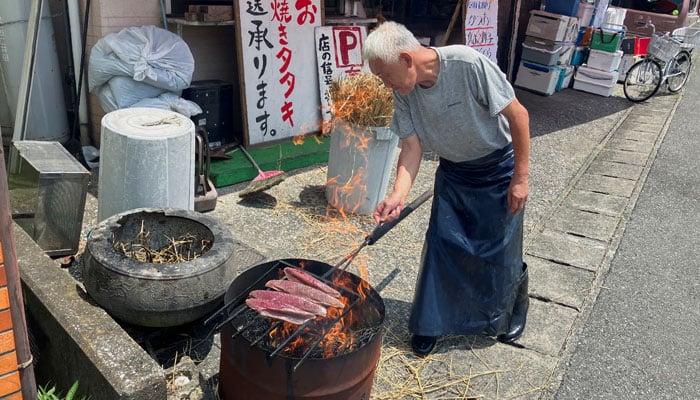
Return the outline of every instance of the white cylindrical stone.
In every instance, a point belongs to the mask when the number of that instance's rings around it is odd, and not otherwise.
[[[105,115],[101,122],[101,136],[98,191],[98,222],[123,211],[145,207],[169,207],[194,210],[194,191],[195,127],[192,121],[179,113],[155,108],[126,108],[113,111]]]

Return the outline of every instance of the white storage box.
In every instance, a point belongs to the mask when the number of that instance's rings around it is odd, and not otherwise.
[[[589,67],[605,71],[617,71],[623,54],[621,50],[613,53],[605,51],[591,49],[589,53],[588,58],[586,64]]]
[[[520,63],[515,83],[515,86],[527,89],[545,95],[550,95],[554,93],[560,74],[560,68],[556,66],[548,66],[524,61]]]
[[[522,45],[523,49],[521,57],[522,60],[528,61],[539,64],[548,65],[557,65],[559,60],[562,47],[561,43],[554,42],[544,39],[540,39],[532,37],[527,37]]]
[[[579,90],[607,97],[611,95],[617,82],[618,74],[617,70],[612,72],[599,70],[581,65],[577,70],[574,76],[574,81],[573,88]]]
[[[578,27],[577,18],[538,10],[531,10],[529,19],[526,31],[526,35],[549,40],[561,42],[571,41],[578,31]],[[575,34],[569,31],[574,27],[571,25],[575,25]]]
[[[567,65],[571,64],[571,62],[576,46],[572,43],[562,43],[562,49],[559,55],[558,64],[563,65]]]
[[[618,82],[624,82],[628,71],[632,65],[641,60],[644,57],[640,55],[627,54],[623,54],[621,58],[620,64],[618,68]]]
[[[574,73],[574,67],[569,65],[563,66],[565,65],[559,65],[560,73],[557,84],[555,88],[557,92],[570,87],[572,78]]]
[[[582,3],[578,5],[577,16],[580,26],[590,26],[594,12],[594,4],[590,3]]]

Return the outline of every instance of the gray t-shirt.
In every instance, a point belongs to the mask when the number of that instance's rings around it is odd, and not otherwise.
[[[462,45],[453,45],[434,49],[439,54],[440,68],[436,84],[426,89],[417,84],[413,91],[405,96],[394,91],[394,114],[391,125],[392,130],[402,139],[417,134],[424,151],[432,150],[439,156],[454,162],[460,162],[480,158],[506,146],[512,140],[507,120],[499,113],[515,99],[515,93],[505,75],[496,64],[470,47]]]

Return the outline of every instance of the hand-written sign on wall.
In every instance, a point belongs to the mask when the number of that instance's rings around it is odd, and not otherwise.
[[[327,130],[328,123],[332,117],[330,93],[330,88],[332,81],[346,75],[351,75],[363,70],[362,47],[367,34],[365,26],[324,26],[316,28],[316,52],[321,102],[321,112],[324,124],[324,131]]]
[[[467,0],[467,5],[465,21],[465,29],[466,45],[472,47],[488,57],[493,61],[497,62],[496,58],[498,41],[497,26],[498,4],[498,0]]]
[[[269,1],[257,0],[235,1],[237,36],[239,40],[239,54],[245,122],[248,143],[253,144],[276,141],[295,136],[320,130],[320,103],[317,77],[307,66],[315,64],[314,29],[321,24],[320,0],[275,0]]]

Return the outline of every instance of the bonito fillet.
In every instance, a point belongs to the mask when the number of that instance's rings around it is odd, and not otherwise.
[[[303,283],[286,279],[288,280],[283,280],[271,280],[267,282],[265,286],[276,290],[284,292],[304,298],[316,303],[326,306],[330,306],[340,308],[344,308],[344,303],[337,298],[321,290]]]
[[[280,304],[268,300],[257,298],[246,298],[246,304],[261,315],[275,319],[290,322],[290,323],[300,325],[307,321],[316,317],[316,315],[288,305]]]
[[[299,282],[309,286],[313,287],[322,291],[336,298],[340,298],[341,296],[340,292],[321,281],[310,274],[302,270],[290,267],[284,268],[284,272],[286,276],[289,280]]]

